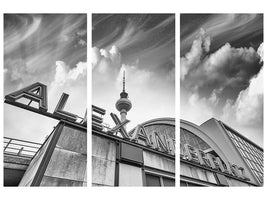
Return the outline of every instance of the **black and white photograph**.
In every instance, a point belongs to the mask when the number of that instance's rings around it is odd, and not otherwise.
[[[9,0],[0,2],[0,64],[2,104],[0,108],[1,143],[3,149],[0,155],[0,200],[76,200],[81,199],[130,200],[143,199],[147,200],[214,199],[262,200],[266,194],[264,171],[266,156],[264,152],[267,144],[266,129],[267,119],[265,115],[267,100],[264,95],[267,91],[266,82],[267,72],[264,68],[264,46],[267,6],[266,0],[225,0],[221,1],[207,0],[190,0],[182,1],[172,0],[136,1],[114,0],[89,1],[85,0],[44,1],[28,0]]]
[[[4,112],[4,125],[3,182],[3,186],[87,186],[87,119],[86,115],[87,97],[87,14],[15,14],[7,13],[3,14],[4,34],[3,48],[4,58],[3,68],[4,76],[4,98],[3,102]]]
[[[236,14],[187,14],[180,14],[180,156],[180,186],[263,186],[263,14],[242,13]]]
[[[137,14],[92,14],[92,140],[92,186],[145,186],[170,187],[175,186],[175,14]]]

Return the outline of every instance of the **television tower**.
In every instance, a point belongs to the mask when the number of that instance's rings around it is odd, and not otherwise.
[[[132,108],[132,104],[130,100],[128,98],[128,94],[125,90],[125,71],[123,71],[123,89],[121,93],[120,94],[120,99],[118,100],[117,101],[115,105],[117,110],[120,112],[121,120],[122,123],[125,119],[126,121],[127,112]],[[126,125],[125,128],[126,130]]]

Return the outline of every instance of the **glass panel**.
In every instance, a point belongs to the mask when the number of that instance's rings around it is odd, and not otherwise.
[[[161,186],[160,181],[160,177],[159,176],[149,175],[151,174],[146,174],[146,185],[149,186]]]
[[[237,142],[238,141],[234,140],[233,141],[235,145],[236,146],[237,146]]]
[[[187,187],[187,183],[183,181],[180,181],[180,186],[183,187]]]
[[[182,130],[180,135],[180,142],[183,146],[185,143],[190,145],[198,149],[205,150],[210,148],[208,144],[205,142],[199,137],[195,135],[189,131],[185,129],[180,129]]]
[[[187,183],[189,187],[190,186],[201,187],[204,187],[204,185],[200,185],[195,183],[191,183],[189,182]]]
[[[163,177],[163,182],[164,186],[173,186],[174,188],[175,184],[175,180],[170,178]]]
[[[241,153],[244,158],[245,156],[245,155],[243,151],[244,150],[240,150],[240,154]]]

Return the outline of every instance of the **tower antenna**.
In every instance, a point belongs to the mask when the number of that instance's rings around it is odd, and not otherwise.
[[[123,92],[125,92],[125,69],[123,72]]]

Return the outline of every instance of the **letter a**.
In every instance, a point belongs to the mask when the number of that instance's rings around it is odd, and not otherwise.
[[[29,104],[33,101],[37,102],[39,105],[39,110],[44,111],[46,112],[47,110],[47,90],[47,86],[41,83],[38,82],[31,85],[21,89],[17,91],[12,93],[5,96],[6,101],[14,102],[22,98],[26,98],[30,100],[31,100]]]

